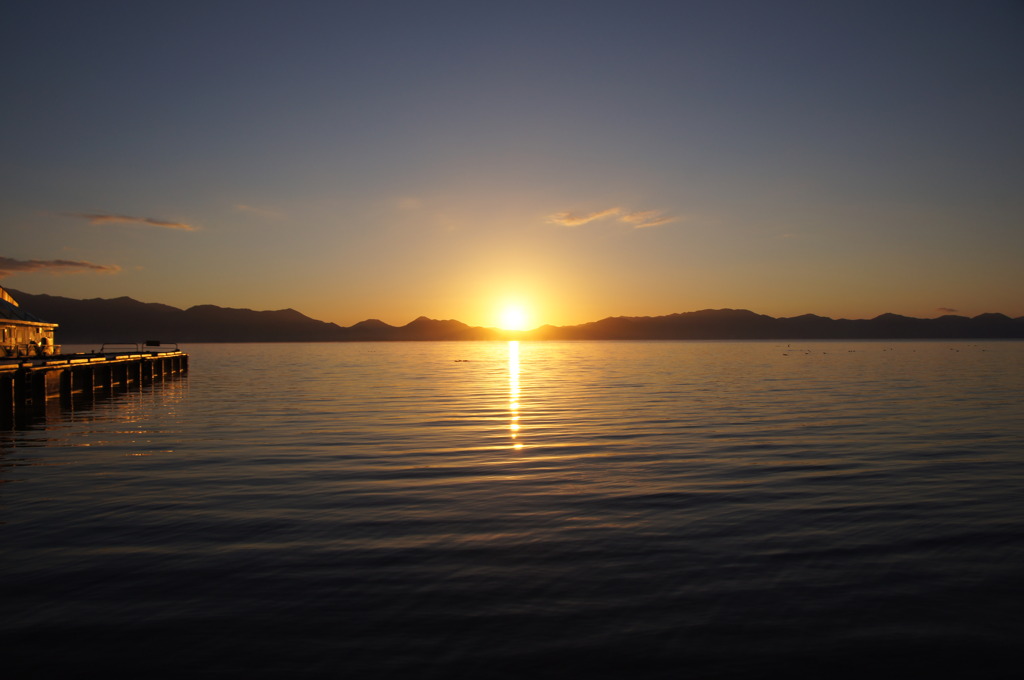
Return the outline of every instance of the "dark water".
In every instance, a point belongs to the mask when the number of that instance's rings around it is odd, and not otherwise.
[[[972,677],[1017,677],[1024,616],[1024,342],[574,343],[380,343],[307,345],[191,346],[191,374],[49,416],[27,429],[0,432],[0,643],[5,677],[77,677],[94,671],[152,677],[726,677],[968,674]]]

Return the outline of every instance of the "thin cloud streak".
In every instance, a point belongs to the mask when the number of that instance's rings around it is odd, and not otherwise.
[[[0,277],[6,277],[14,274],[46,271],[52,274],[68,274],[88,272],[115,273],[120,271],[122,267],[115,265],[103,265],[84,261],[62,260],[21,260],[5,257],[0,257]]]
[[[631,224],[636,229],[646,228],[659,226],[677,221],[678,218],[665,215],[663,211],[655,210],[650,210],[626,214],[619,217],[619,221]]]
[[[102,213],[66,213],[67,216],[82,218],[88,220],[90,224],[133,224],[187,231],[197,231],[198,227],[186,223],[169,221],[145,217],[139,217],[116,214]]]
[[[611,216],[618,215],[623,210],[619,207],[614,207],[584,215],[579,215],[568,212],[561,212],[550,215],[547,219],[547,223],[558,224],[564,226],[574,227],[583,225],[593,221],[602,219]]]
[[[554,213],[547,218],[548,223],[571,227],[581,226],[599,220],[611,217],[616,217],[617,221],[631,225],[635,229],[654,227],[678,221],[679,218],[665,215],[664,211],[654,210],[627,212],[621,207],[612,207],[602,210],[585,214],[577,214],[569,212]]]

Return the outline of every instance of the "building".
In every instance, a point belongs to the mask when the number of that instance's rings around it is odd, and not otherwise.
[[[50,355],[59,353],[59,346],[54,345],[54,332],[58,324],[44,321],[22,309],[14,298],[0,286],[0,358]]]

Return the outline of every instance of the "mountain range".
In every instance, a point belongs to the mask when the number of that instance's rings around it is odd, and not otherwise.
[[[167,305],[141,302],[129,297],[81,300],[49,295],[38,295],[7,289],[24,309],[41,318],[58,324],[56,343],[108,343],[159,340],[166,342],[239,342],[485,340],[523,339],[528,340],[827,339],[1003,339],[1024,338],[1024,317],[1012,318],[995,312],[972,317],[950,315],[927,319],[888,314],[865,320],[834,319],[808,314],[802,316],[778,318],[739,309],[704,310],[659,316],[635,317],[613,317],[573,326],[542,326],[530,331],[515,332],[467,325],[459,321],[418,318],[403,326],[393,326],[372,318],[347,327],[313,319],[293,309],[259,311],[204,305],[181,309]]]

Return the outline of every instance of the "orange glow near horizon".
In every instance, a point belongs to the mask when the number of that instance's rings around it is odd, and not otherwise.
[[[499,327],[504,330],[515,331],[529,330],[529,321],[528,316],[524,308],[518,305],[508,305],[501,310],[499,314]]]

